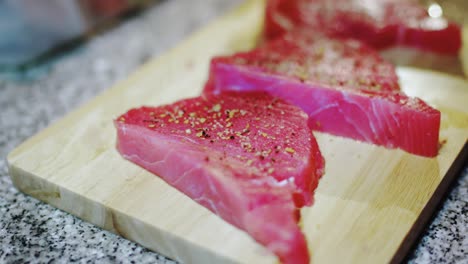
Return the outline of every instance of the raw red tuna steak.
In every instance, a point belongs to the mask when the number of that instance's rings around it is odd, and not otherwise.
[[[421,5],[418,0],[268,0],[266,12],[265,31],[266,37],[270,39],[277,37],[294,28],[299,27],[308,28],[312,32],[325,32],[332,35],[357,38],[379,49],[383,49],[397,45],[401,45],[413,47],[442,54],[457,55],[461,48],[462,43],[460,26],[447,20],[443,17],[430,17],[427,8]]]
[[[263,93],[232,93],[226,92],[216,96],[200,97],[180,101],[173,104],[159,107],[144,107],[131,110],[114,121],[118,131],[117,148],[125,158],[156,174],[168,183],[230,223],[247,232],[256,240],[271,250],[285,263],[309,263],[309,258],[306,241],[297,224],[299,217],[298,207],[312,204],[313,194],[323,170],[324,162],[312,133],[307,124],[307,115],[297,107]]]
[[[332,39],[322,36],[303,35],[300,31],[295,31],[268,43],[250,52],[240,53],[231,56],[214,58],[211,63],[209,80],[205,88],[205,94],[216,94],[224,90],[247,91],[264,91],[295,104],[302,108],[310,117],[310,124],[313,129],[340,136],[347,137],[391,148],[399,148],[415,154],[431,157],[437,155],[440,120],[440,112],[432,108],[420,99],[408,97],[400,92],[394,67],[380,58],[378,54],[361,42],[348,39]]]

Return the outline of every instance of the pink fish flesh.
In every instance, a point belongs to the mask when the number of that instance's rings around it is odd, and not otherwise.
[[[431,17],[427,8],[420,4],[418,0],[268,0],[265,19],[265,36],[269,39],[275,38],[294,28],[300,27],[309,29],[311,33],[322,32],[336,36],[356,38],[369,44],[378,49],[383,49],[398,45],[408,46],[437,53],[456,56],[462,47],[461,29],[459,25],[449,21],[442,16]]]
[[[227,92],[214,95],[183,100],[172,104],[158,107],[143,107],[131,110],[116,119],[115,124],[118,138],[117,149],[126,158],[160,177],[165,181],[228,222],[245,231],[255,239],[277,255],[285,263],[309,263],[309,258],[306,241],[297,224],[299,217],[298,208],[304,205],[312,205],[313,193],[323,172],[324,162],[312,133],[307,123],[307,115],[297,107],[263,93],[237,93]]]
[[[437,155],[440,123],[440,112],[419,99],[409,97],[399,91],[398,80],[393,66],[382,59],[378,54],[361,42],[347,39],[333,38],[317,35],[305,35],[299,30],[267,43],[252,51],[212,59],[209,79],[204,90],[204,94],[217,94],[223,91],[263,91],[301,107],[310,116],[310,126],[315,130],[372,143],[390,148],[400,148],[410,153],[431,157]]]

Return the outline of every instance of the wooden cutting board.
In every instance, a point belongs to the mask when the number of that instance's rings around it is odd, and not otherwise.
[[[213,23],[158,59],[149,63],[127,79],[20,145],[8,157],[11,179],[19,190],[160,253],[185,263],[277,263],[276,258],[242,231],[238,230],[148,172],[122,158],[115,149],[115,130],[111,120],[130,108],[142,105],[158,105],[198,94],[207,76],[208,63],[211,56],[252,48],[261,29],[263,4],[261,0],[251,0],[234,12]],[[404,89],[408,94],[421,97],[442,111],[441,138],[443,142],[439,155],[432,159],[411,155],[398,150],[390,150],[350,140],[317,133],[319,144],[326,160],[326,172],[316,192],[316,203],[311,207],[302,209],[302,226],[307,238],[314,263],[379,263],[401,260],[428,220],[441,196],[467,157],[468,119],[468,84],[462,80],[431,72],[402,68],[398,72]]]

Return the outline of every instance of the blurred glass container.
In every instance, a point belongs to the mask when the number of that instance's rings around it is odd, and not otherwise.
[[[18,67],[27,63],[55,47],[78,38],[84,34],[91,31],[104,22],[116,17],[129,11],[144,7],[155,0],[0,0],[0,68]]]
[[[433,14],[446,17],[462,25],[468,23],[468,0],[421,0],[428,8],[429,14],[433,13]]]
[[[423,4],[427,5],[428,13],[432,16],[443,16],[448,18],[456,22],[462,26],[462,47],[459,58],[458,63],[461,64],[460,67],[464,73],[465,78],[468,78],[468,0],[421,0]]]

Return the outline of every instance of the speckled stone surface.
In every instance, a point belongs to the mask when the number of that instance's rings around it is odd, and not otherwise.
[[[134,243],[82,221],[75,217],[20,193],[13,187],[8,174],[5,157],[12,149],[24,140],[118,81],[123,79],[144,62],[173,46],[194,30],[211,20],[239,2],[240,0],[171,0],[160,3],[142,14],[95,38],[78,49],[48,65],[44,65],[29,74],[26,81],[0,80],[0,258],[0,263],[67,263],[75,261],[97,263],[175,263]],[[458,179],[443,206],[410,257],[410,263],[468,263],[468,169],[465,169]]]

